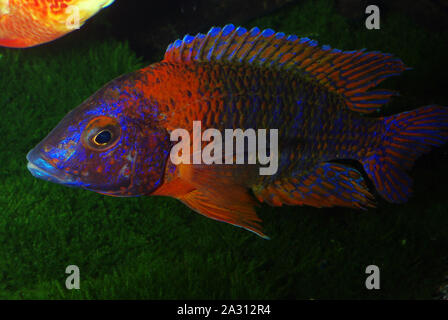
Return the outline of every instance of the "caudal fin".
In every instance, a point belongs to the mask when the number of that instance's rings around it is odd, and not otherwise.
[[[439,146],[448,141],[448,108],[439,106],[427,106],[414,110],[383,118],[385,129],[384,138],[381,147],[370,154],[362,161],[364,168],[369,176],[372,180],[379,194],[389,201],[396,203],[405,202],[408,198],[411,192],[411,188],[412,180],[405,171],[411,168],[415,160],[422,154],[428,152],[433,146]]]

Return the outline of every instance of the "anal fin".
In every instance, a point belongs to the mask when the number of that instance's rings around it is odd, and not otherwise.
[[[326,207],[339,206],[363,209],[370,207],[375,207],[374,197],[368,190],[365,182],[362,176],[357,170],[343,164],[326,162],[318,165],[309,173],[301,177],[285,178],[277,181],[266,187],[255,187],[254,192],[259,201],[267,203],[274,206],[289,205],[307,205],[317,207]]]

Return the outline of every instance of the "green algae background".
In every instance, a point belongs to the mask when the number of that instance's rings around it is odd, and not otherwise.
[[[414,194],[408,203],[401,205],[388,204],[380,200],[378,208],[366,212],[342,208],[320,209],[305,207],[261,207],[258,211],[270,240],[266,241],[242,229],[208,219],[195,213],[174,199],[154,197],[130,198],[112,198],[35,179],[27,172],[25,156],[59,121],[63,116],[111,79],[156,61],[164,53],[144,62],[125,44],[113,39],[84,35],[82,28],[76,35],[41,47],[24,50],[0,49],[0,299],[348,299],[434,299],[448,272],[448,199],[446,191],[448,153],[446,146],[420,158],[411,174],[414,179]],[[336,13],[330,1],[319,0],[292,5],[247,24],[310,37],[342,50],[365,49],[394,53],[413,69],[380,85],[400,91],[401,95],[384,108],[384,115],[435,103],[448,106],[446,91],[448,33],[434,33],[417,26],[408,18],[392,13],[383,17],[380,30],[366,30],[363,24],[348,20]],[[65,288],[65,267],[73,264],[80,267],[82,289],[70,291]],[[381,269],[381,290],[365,289],[366,267],[373,264]]]

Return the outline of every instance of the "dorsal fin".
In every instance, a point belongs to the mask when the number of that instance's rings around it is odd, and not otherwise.
[[[206,35],[198,33],[195,37],[187,35],[181,40],[179,39],[169,45],[165,54],[165,61],[180,63],[215,61],[223,63],[243,63],[285,70],[292,70],[316,81],[342,96],[351,110],[363,113],[371,113],[387,102],[397,92],[386,90],[380,90],[367,92],[368,89],[375,86],[388,77],[399,74],[407,68],[401,60],[390,55],[378,52],[364,52],[364,49],[356,51],[343,51],[325,46],[319,47],[316,41],[291,35],[287,36],[283,33],[277,33],[271,29],[266,29],[262,31],[256,27],[249,31],[241,27],[236,28],[232,25],[227,25],[222,28],[212,27]]]

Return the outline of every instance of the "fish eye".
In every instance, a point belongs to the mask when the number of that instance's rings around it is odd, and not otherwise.
[[[102,130],[96,134],[97,135],[93,138],[93,142],[100,146],[106,145],[108,143],[112,140],[112,133],[110,130],[106,129],[104,130]]]
[[[93,119],[88,123],[82,134],[81,140],[84,146],[92,150],[97,151],[104,151],[109,149],[116,145],[119,140],[121,133],[121,128],[118,122],[115,118],[105,116],[101,116]]]

